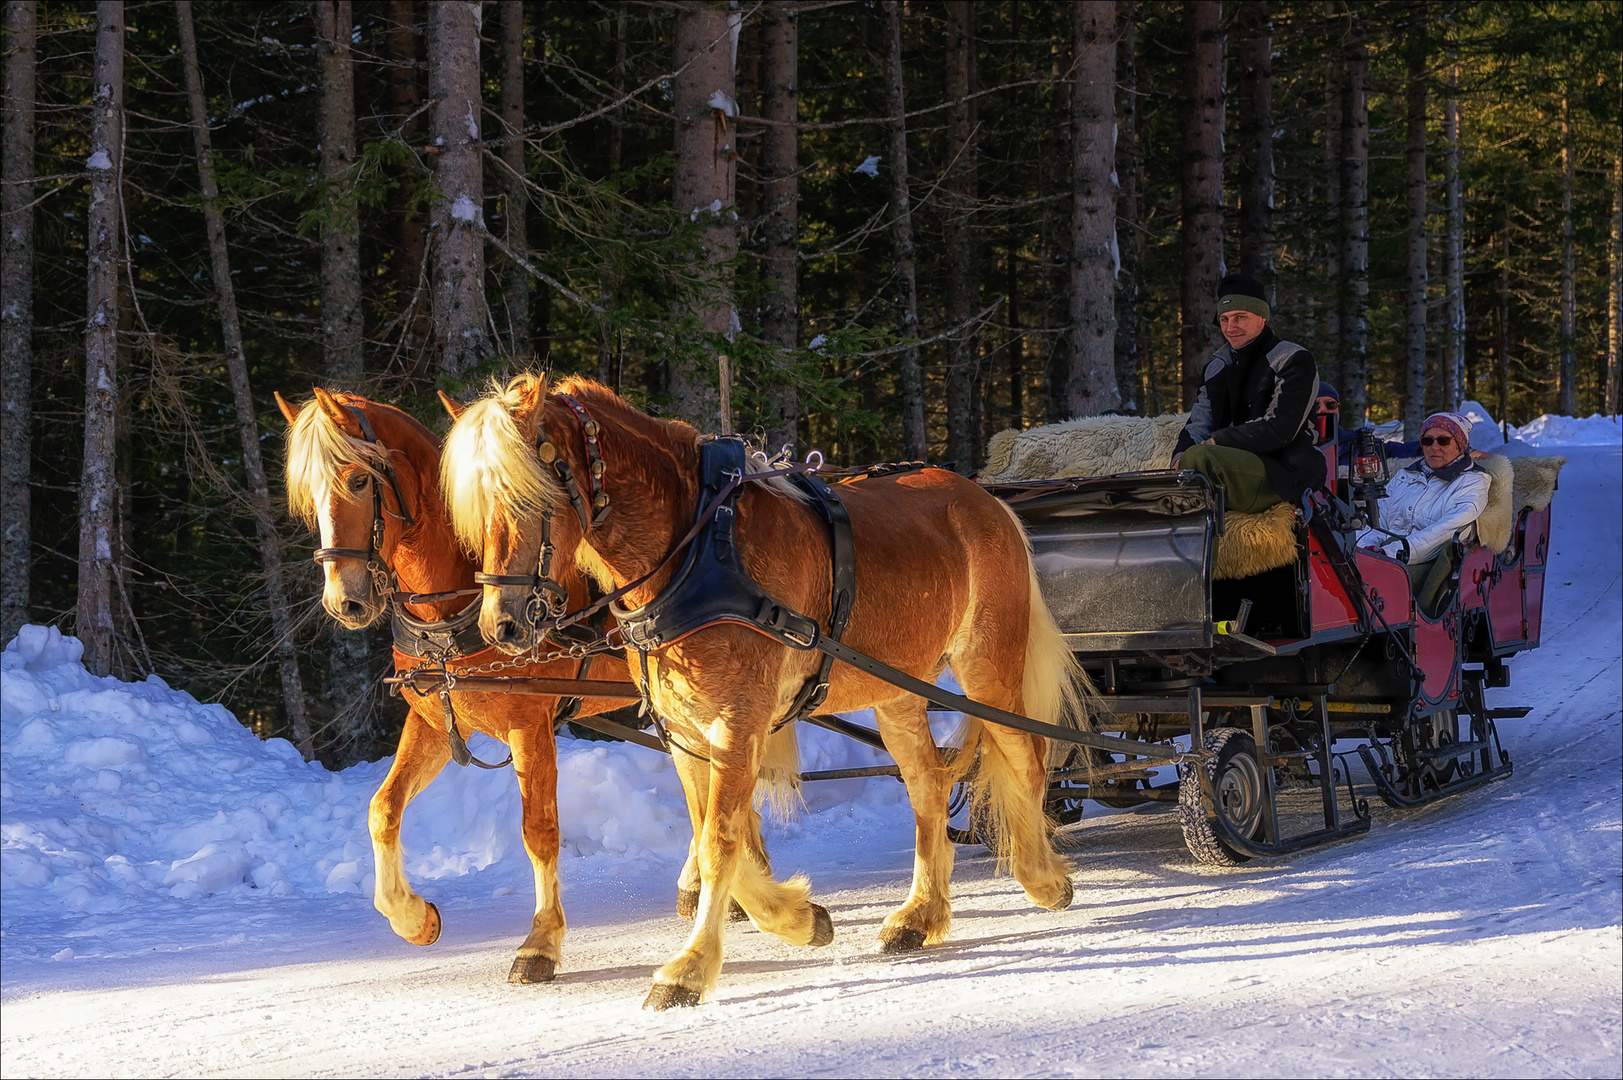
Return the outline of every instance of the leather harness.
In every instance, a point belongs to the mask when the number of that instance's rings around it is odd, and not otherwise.
[[[701,441],[700,490],[696,515],[703,515],[725,488],[732,486],[689,545],[686,558],[664,590],[649,603],[633,610],[611,604],[628,646],[638,650],[643,664],[645,701],[647,696],[646,657],[705,627],[736,622],[799,650],[811,649],[821,636],[839,642],[849,622],[855,591],[854,551],[848,514],[833,488],[806,472],[793,473],[788,478],[806,493],[830,530],[832,551],[831,617],[826,635],[817,621],[770,596],[749,574],[741,562],[737,539],[737,502],[742,489],[735,481],[746,477],[748,446],[738,437],[707,437]],[[774,730],[811,714],[826,700],[833,658],[825,653],[816,673],[809,677]]]

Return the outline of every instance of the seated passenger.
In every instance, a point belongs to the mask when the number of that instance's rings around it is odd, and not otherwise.
[[[1328,383],[1321,380],[1316,401],[1316,415],[1339,414],[1339,396],[1335,388]],[[1389,459],[1419,457],[1421,453],[1421,444],[1418,439],[1410,441],[1387,440],[1383,442],[1384,452]],[[1338,426],[1337,443],[1338,466],[1349,466],[1352,446],[1356,440],[1358,428],[1342,428]],[[1473,460],[1479,460],[1488,456],[1485,451],[1473,450],[1469,453]]]
[[[1325,483],[1325,459],[1315,447],[1311,423],[1319,380],[1313,356],[1306,348],[1278,338],[1268,324],[1270,309],[1259,281],[1246,274],[1225,276],[1218,289],[1218,324],[1227,343],[1207,363],[1191,414],[1176,446],[1171,467],[1195,470],[1226,490],[1226,507],[1242,513],[1259,512],[1282,501],[1296,505],[1307,491]]]
[[[1475,522],[1487,505],[1490,477],[1472,461],[1468,440],[1470,421],[1459,413],[1436,413],[1424,420],[1421,441],[1422,460],[1398,472],[1387,485],[1388,495],[1379,502],[1379,527],[1361,531],[1358,544],[1396,556],[1403,546],[1396,537],[1402,537],[1409,545],[1408,570],[1418,603],[1430,612],[1451,575],[1451,560],[1438,557],[1457,533],[1464,542],[1475,538]]]

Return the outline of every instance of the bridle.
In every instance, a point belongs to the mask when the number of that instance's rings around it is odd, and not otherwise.
[[[371,482],[373,493],[373,518],[368,549],[332,547],[318,548],[313,553],[313,560],[319,564],[342,559],[365,559],[373,590],[387,600],[393,593],[390,570],[382,563],[381,551],[387,515],[402,521],[408,529],[416,524],[408,509],[387,449],[378,439],[364,411],[353,406],[345,406],[356,420],[365,443],[377,449],[383,472],[394,492],[401,513],[397,514],[387,508],[380,485],[374,477]]]
[[[603,482],[606,469],[601,453],[599,424],[575,398],[559,393],[556,397],[566,404],[580,421],[586,453],[590,502],[583,493],[570,464],[547,437],[544,428],[538,425],[536,452],[541,463],[553,471],[578,516],[583,534],[602,524],[612,507]],[[550,616],[556,631],[566,629],[560,623],[568,613],[568,591],[552,577],[552,563],[555,553],[552,537],[553,508],[548,504],[541,513],[541,539],[536,571],[532,574],[494,574],[476,572],[473,579],[477,585],[529,587],[532,592],[525,608],[526,619],[537,628]],[[537,644],[543,635],[538,632],[535,636]]]

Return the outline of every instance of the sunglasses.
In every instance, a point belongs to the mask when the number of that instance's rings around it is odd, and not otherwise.
[[[1422,446],[1429,447],[1434,445],[1446,447],[1452,444],[1454,440],[1451,436],[1444,435],[1435,437],[1427,436],[1423,436],[1420,441]]]

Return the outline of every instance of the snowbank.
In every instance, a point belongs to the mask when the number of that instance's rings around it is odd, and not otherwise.
[[[1623,444],[1623,418],[1594,415],[1587,418],[1576,418],[1545,414],[1517,430],[1520,440],[1534,447],[1587,446],[1615,446]]]
[[[334,773],[307,763],[285,739],[259,740],[220,705],[204,705],[153,676],[135,685],[89,675],[81,664],[82,644],[50,627],[28,626],[0,655],[0,880],[8,916],[30,907],[83,912],[115,911],[141,895],[192,901],[217,893],[235,896],[372,892],[372,853],[367,828],[368,803],[391,763],[386,760]],[[641,748],[564,740],[560,744],[560,814],[566,851],[581,856],[681,855],[690,830],[678,780],[667,759]],[[508,858],[523,859],[519,794],[512,773],[450,767],[407,810],[403,832],[408,872],[417,880],[463,874]]]

